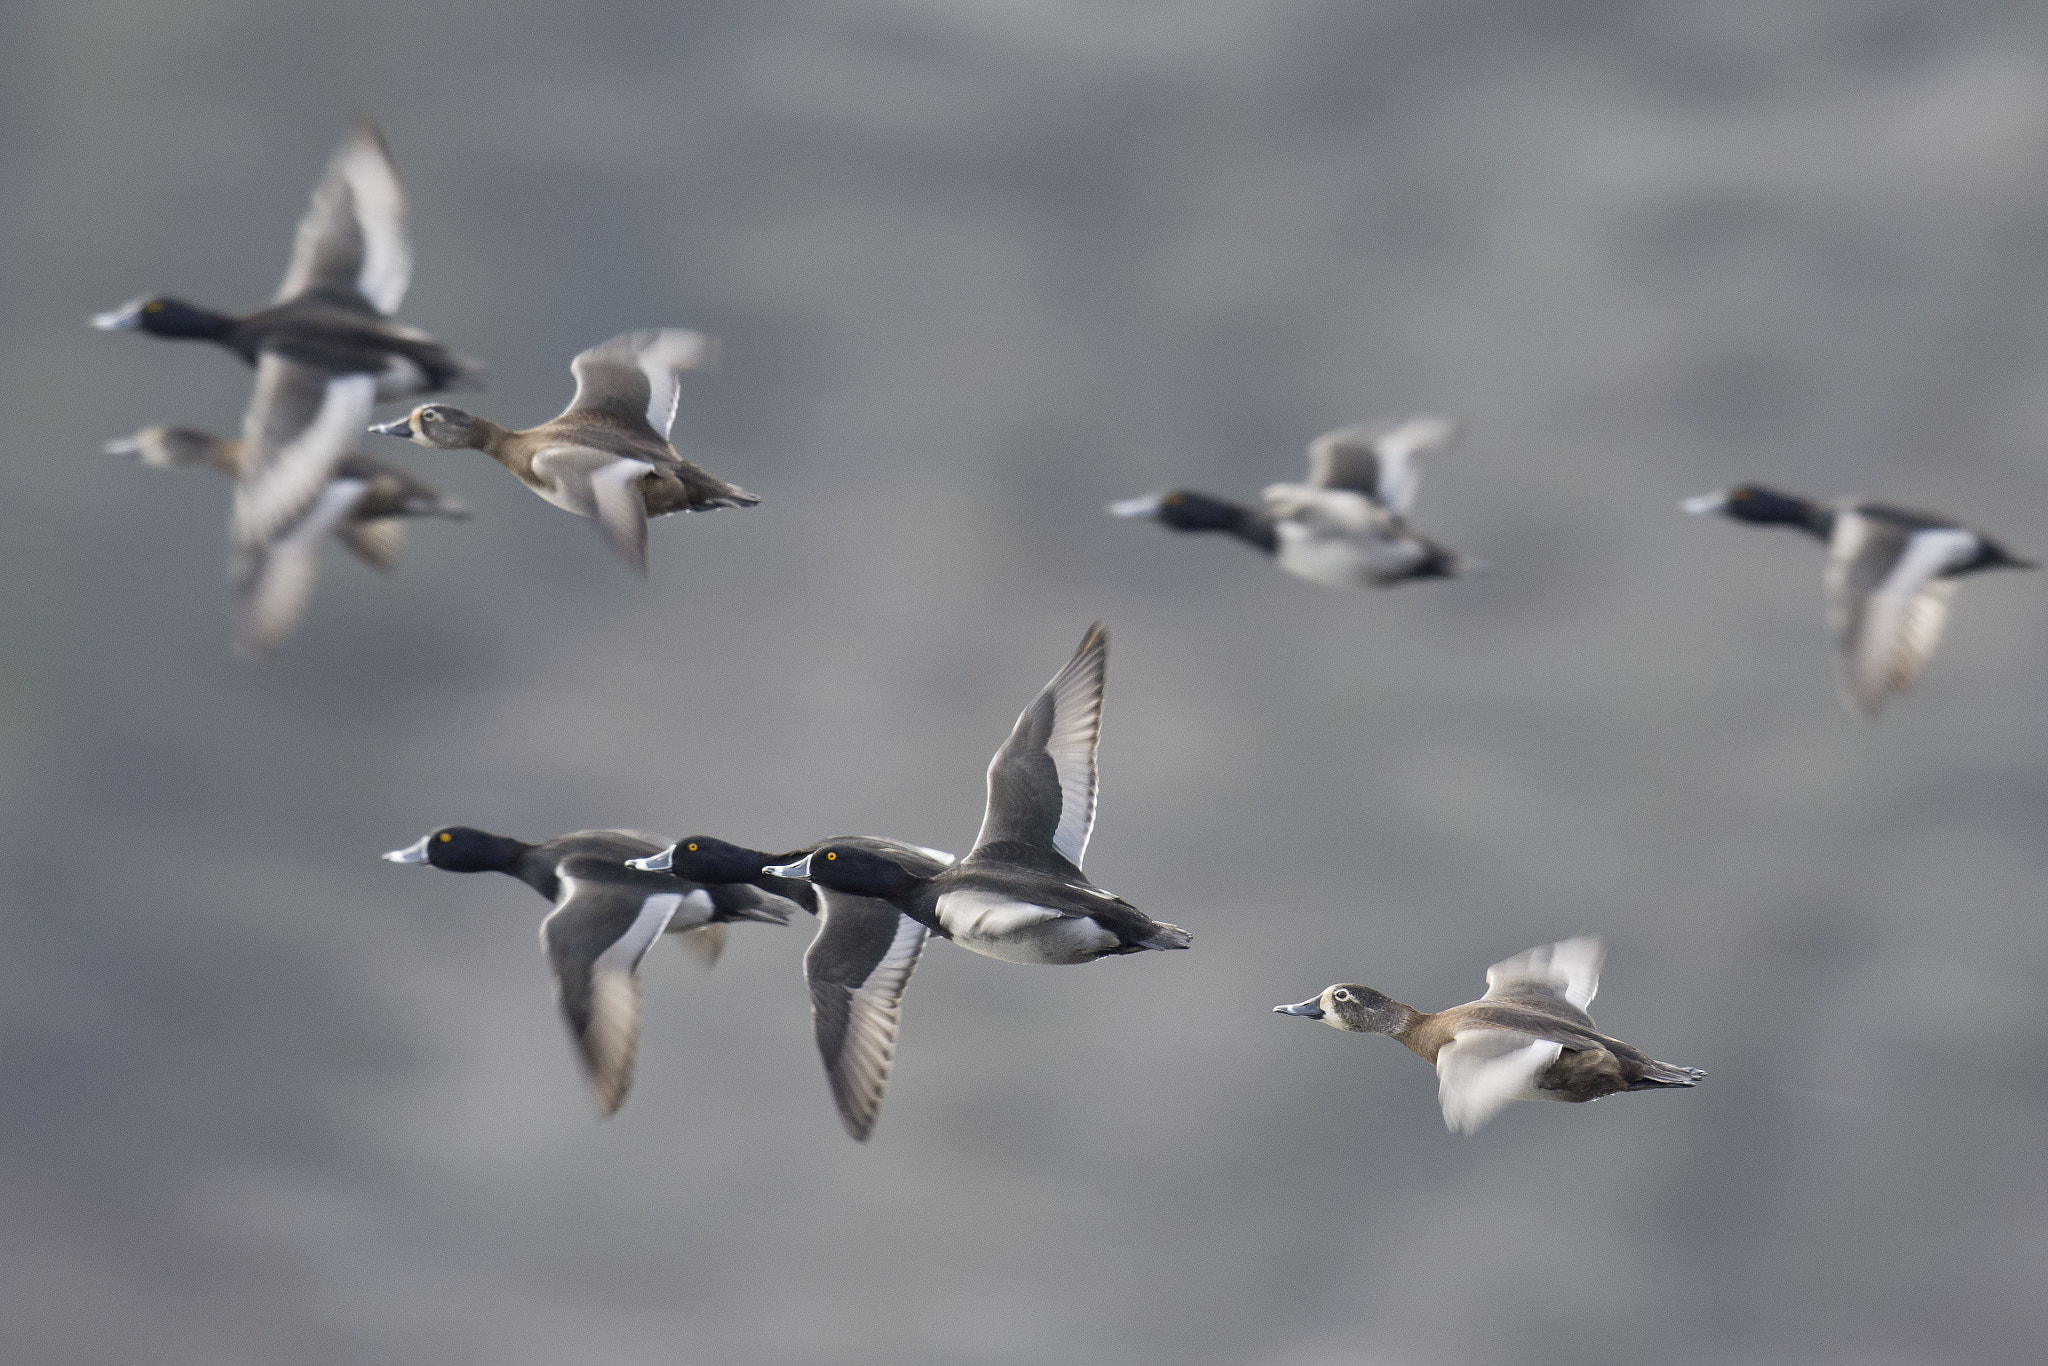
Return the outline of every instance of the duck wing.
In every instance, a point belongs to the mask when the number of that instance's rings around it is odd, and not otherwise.
[[[665,442],[679,403],[681,374],[709,363],[716,356],[716,340],[689,329],[662,328],[627,332],[579,353],[570,364],[578,387],[564,418],[573,414],[600,414],[636,429],[640,425]]]
[[[1975,533],[1953,526],[1907,524],[1851,507],[1836,513],[1826,583],[1830,620],[1837,644],[1845,703],[1866,716],[1875,716],[1889,690],[1908,695],[1940,642],[1955,584],[1941,576],[1971,560],[1982,544]]]
[[[1319,488],[1356,491],[1397,515],[1406,515],[1412,506],[1420,485],[1419,454],[1444,446],[1456,432],[1458,424],[1447,418],[1417,415],[1398,422],[1360,423],[1318,437],[1309,447],[1309,484]]]
[[[684,899],[683,892],[651,892],[575,874],[582,861],[568,858],[557,866],[558,893],[554,909],[541,925],[541,940],[556,979],[559,1004],[578,1050],[600,1112],[608,1117],[622,1106],[631,1085],[640,1024],[641,1000],[637,972],[646,952],[662,934]]]
[[[1597,993],[1605,949],[1595,936],[1582,936],[1530,949],[1488,968],[1486,978],[1489,987],[1481,1000],[1522,1003],[1560,1015],[1591,1030],[1593,1022],[1586,1012]]]
[[[657,468],[650,462],[591,447],[571,444],[552,444],[541,449],[532,459],[534,474],[554,488],[557,504],[595,521],[604,539],[642,577],[647,576],[647,507],[640,481]]]
[[[276,298],[281,303],[313,291],[363,299],[385,316],[396,312],[409,286],[412,262],[406,223],[406,198],[383,133],[372,121],[360,118],[331,161],[298,228],[292,256]]]
[[[246,413],[230,536],[234,550],[231,573],[241,611],[243,649],[256,656],[266,653],[289,630],[310,591],[319,540],[345,517],[368,488],[366,481],[333,478],[374,406],[374,377],[364,374],[334,375],[267,352],[259,356],[255,389]]]
[[[1440,1079],[1439,1100],[1446,1126],[1453,1132],[1473,1133],[1513,1101],[1542,1098],[1536,1082],[1564,1051],[1564,1043],[1509,1030],[1481,1027],[1462,1028],[1438,1051],[1436,1064]]]
[[[1008,739],[993,758],[987,773],[988,800],[976,849],[1003,841],[1053,849],[1078,869],[1092,831],[1097,801],[1097,757],[1105,689],[1109,634],[1102,622],[1090,627],[1072,658],[1023,711]]]
[[[381,572],[388,572],[395,568],[397,557],[403,545],[405,530],[403,519],[396,515],[365,520],[347,520],[335,528],[335,535],[358,560]]]
[[[926,927],[884,901],[819,888],[821,924],[803,962],[811,997],[814,1034],[831,1091],[844,1126],[855,1140],[865,1142],[871,1135],[890,1078],[904,992],[929,934]]]

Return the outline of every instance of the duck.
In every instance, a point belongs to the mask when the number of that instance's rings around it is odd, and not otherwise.
[[[1828,546],[1829,557],[1824,579],[1829,619],[1837,651],[1840,701],[1850,712],[1874,720],[1890,696],[1910,697],[1940,642],[1959,579],[1991,569],[2035,569],[2038,563],[2015,555],[1987,534],[1946,516],[1858,497],[1824,502],[1748,483],[1684,500],[1680,506],[1690,514],[1722,516],[1753,525],[1783,525],[1811,535]]]
[[[1453,419],[1419,415],[1391,423],[1359,423],[1324,434],[1310,444],[1307,482],[1271,484],[1253,507],[1192,490],[1173,489],[1110,503],[1107,510],[1118,517],[1153,520],[1179,531],[1215,531],[1229,534],[1274,558],[1280,569],[1304,580],[1332,587],[1389,587],[1415,579],[1463,577],[1486,571],[1486,563],[1456,552],[1414,531],[1406,521],[1420,485],[1420,454],[1446,446],[1458,429]]]
[[[1587,1010],[1597,992],[1605,950],[1597,937],[1582,936],[1534,948],[1491,966],[1486,973],[1488,989],[1481,999],[1434,1013],[1421,1012],[1354,982],[1334,984],[1306,1001],[1272,1008],[1277,1013],[1320,1021],[1345,1032],[1389,1035],[1438,1069],[1440,1108],[1449,1131],[1473,1134],[1513,1100],[1588,1102],[1624,1091],[1693,1088],[1706,1073],[1657,1061],[1633,1046],[1597,1032]]]
[[[271,307],[238,318],[160,296],[139,299],[91,320],[100,330],[140,330],[159,337],[208,339],[227,347],[255,367],[255,383],[244,417],[231,532],[231,576],[237,607],[237,648],[245,657],[264,658],[294,622],[312,584],[313,549],[348,515],[350,494],[332,478],[379,401],[481,382],[482,368],[392,318],[409,284],[412,266],[403,190],[381,129],[361,118],[333,158],[300,224],[286,276]]]
[[[748,887],[681,884],[672,876],[631,871],[625,861],[657,852],[659,841],[631,830],[582,830],[532,844],[459,825],[436,828],[411,845],[382,854],[385,861],[465,873],[500,872],[520,879],[553,904],[539,931],[556,983],[558,1001],[601,1116],[609,1117],[622,1107],[632,1084],[641,1010],[638,972],[646,952],[664,932],[681,935],[685,946],[708,968],[720,955],[728,922],[751,921],[781,925],[789,922],[788,902]]]
[[[343,486],[343,495],[334,500],[333,536],[361,561],[383,573],[393,569],[405,535],[405,519],[417,517],[469,518],[470,509],[403,470],[353,451],[336,466],[329,483]],[[154,468],[208,468],[232,478],[239,474],[243,442],[190,427],[154,425],[105,444],[108,454],[129,455]],[[247,648],[267,654],[297,621],[317,567],[310,562],[291,571],[291,578],[304,589],[251,627]],[[319,541],[304,538],[287,544],[311,557]],[[273,563],[271,572],[280,572],[280,563]],[[274,553],[284,555],[283,544]]]
[[[547,502],[595,522],[605,541],[643,578],[647,573],[647,522],[650,517],[702,509],[750,507],[760,502],[754,494],[720,479],[678,455],[667,437],[680,400],[680,374],[703,364],[715,353],[715,342],[701,333],[675,327],[626,332],[579,353],[570,365],[578,387],[567,410],[533,429],[511,430],[446,404],[421,405],[405,418],[370,428],[374,433],[403,437],[435,450],[474,449],[485,451]]]
[[[803,969],[811,1000],[814,1036],[837,1112],[849,1136],[865,1144],[873,1134],[890,1079],[904,995],[929,935],[925,925],[885,901],[769,873],[768,868],[798,860],[817,848],[860,849],[924,875],[936,874],[958,861],[949,852],[870,837],[841,837],[777,855],[693,834],[653,856],[628,861],[631,868],[666,873],[706,886],[747,886],[798,905],[819,917],[818,929],[804,957]]]
[[[1151,918],[1122,898],[1095,885],[1080,868],[1097,812],[1097,762],[1109,645],[1109,630],[1099,621],[1090,628],[1070,660],[1027,706],[988,768],[985,817],[973,848],[958,864],[936,873],[921,872],[897,858],[849,843],[828,843],[787,864],[766,868],[771,876],[809,880],[822,888],[886,901],[944,939],[984,956],[1023,965],[1077,965],[1107,956],[1186,949],[1192,941],[1186,930]]]
[[[481,363],[453,353],[425,333],[392,319],[409,287],[413,261],[407,229],[406,196],[383,131],[367,117],[359,118],[330,162],[299,225],[287,272],[271,305],[246,315],[225,314],[165,295],[142,296],[91,318],[91,326],[104,332],[134,330],[159,338],[212,341],[259,368],[264,356],[277,356],[316,374],[365,374],[374,378],[376,396],[387,401],[448,388],[479,386],[485,374]]]

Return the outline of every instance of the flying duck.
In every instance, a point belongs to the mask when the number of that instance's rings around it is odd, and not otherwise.
[[[450,352],[425,333],[392,320],[408,288],[412,267],[405,196],[383,132],[370,120],[360,117],[327,169],[298,228],[290,264],[272,304],[244,316],[217,313],[174,298],[148,295],[93,317],[90,325],[103,331],[138,330],[160,338],[213,340],[259,368],[263,357],[274,356],[322,375],[361,374],[373,377],[377,399],[395,399],[452,387],[475,387],[483,376],[481,364]]]
[[[649,329],[622,334],[577,355],[570,365],[578,386],[569,407],[555,419],[526,430],[510,430],[445,404],[421,405],[405,418],[371,428],[376,433],[410,438],[416,444],[442,450],[469,448],[484,450],[546,501],[595,522],[606,540],[642,577],[647,574],[647,521],[650,516],[720,507],[749,507],[760,499],[680,457],[667,438],[680,400],[680,374],[704,363],[714,350],[712,339],[685,329]]]
[[[328,506],[333,535],[358,558],[378,571],[391,571],[403,542],[405,518],[435,516],[458,520],[469,517],[469,508],[395,466],[352,451],[337,465],[328,484],[344,489]],[[239,474],[243,442],[191,428],[157,425],[105,444],[107,453],[131,455],[156,468],[206,467],[233,478]],[[287,633],[299,615],[316,573],[316,518],[271,547],[268,572],[286,576],[292,594],[258,593],[255,600],[272,604],[270,612],[253,623],[247,645],[256,652],[267,652]]]
[[[1528,950],[1487,969],[1488,991],[1479,1000],[1428,1015],[1357,984],[1335,984],[1308,1001],[1274,1007],[1274,1012],[1318,1020],[1344,1031],[1391,1036],[1438,1069],[1440,1106],[1448,1129],[1472,1134],[1512,1101],[1520,1100],[1592,1101],[1616,1092],[1691,1087],[1706,1073],[1657,1061],[1630,1045],[1597,1032],[1586,1010],[1596,994],[1604,951],[1598,938],[1580,937]]]
[[[1104,956],[1188,948],[1191,936],[1178,927],[1153,920],[1123,899],[1092,884],[1080,867],[1096,815],[1097,757],[1110,636],[1100,621],[1090,628],[1071,660],[1031,702],[990,764],[985,818],[973,849],[958,864],[937,873],[921,872],[899,859],[850,843],[827,842],[794,862],[765,869],[771,876],[806,879],[823,888],[887,901],[931,931],[977,953],[1016,964],[1083,964]]]
[[[856,848],[897,862],[921,875],[937,874],[956,861],[951,854],[883,839],[843,837],[777,856],[700,835],[692,836],[651,857],[628,861],[631,867],[646,871],[665,871],[705,886],[743,885],[792,901],[819,915],[820,924],[803,962],[810,994],[815,1039],[841,1121],[852,1138],[865,1143],[872,1134],[891,1073],[903,995],[927,939],[927,927],[887,902],[769,873],[769,867],[793,861],[820,847]]]
[[[1841,701],[1849,709],[1874,719],[1890,693],[1908,697],[1939,643],[1959,578],[1994,568],[2033,569],[2036,563],[2013,555],[1986,534],[1941,515],[1858,498],[1823,503],[1747,484],[1685,500],[1681,507],[1692,514],[1720,514],[1737,521],[1794,527],[1826,543],[1830,551],[1825,581],[1829,618],[1838,652]]]
[[[240,650],[260,658],[288,630],[311,586],[312,549],[347,516],[351,493],[332,479],[378,401],[479,380],[481,368],[391,318],[410,283],[411,255],[405,229],[406,201],[381,130],[361,119],[330,164],[299,227],[291,260],[274,304],[240,319],[165,298],[140,299],[92,320],[102,330],[139,329],[158,336],[209,339],[226,346],[256,367],[254,393],[245,412],[233,518],[231,576],[238,606]]]
[[[740,920],[787,924],[787,902],[743,886],[682,886],[671,876],[632,871],[625,862],[657,851],[658,842],[633,832],[614,830],[579,831],[533,845],[461,825],[438,828],[410,846],[381,855],[391,863],[428,865],[452,872],[502,872],[518,878],[554,904],[539,933],[556,981],[558,1002],[575,1041],[600,1112],[607,1117],[621,1108],[631,1084],[640,1022],[639,964],[663,931],[681,934],[692,953],[709,967],[722,948],[725,923]]]
[[[1179,531],[1225,531],[1273,557],[1283,570],[1311,582],[1340,587],[1359,586],[1389,587],[1410,579],[1456,577],[1481,572],[1486,566],[1415,532],[1406,522],[1420,483],[1420,454],[1446,445],[1457,428],[1449,419],[1417,416],[1397,423],[1358,424],[1325,434],[1310,444],[1308,482],[1270,484],[1255,508],[1178,488],[1109,504],[1109,512],[1123,518],[1150,518]]]

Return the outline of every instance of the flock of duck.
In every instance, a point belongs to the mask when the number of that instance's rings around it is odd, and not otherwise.
[[[394,863],[516,876],[553,904],[540,929],[561,1009],[601,1112],[615,1113],[631,1088],[639,1031],[641,962],[665,933],[711,966],[733,921],[787,925],[800,911],[818,920],[804,963],[817,1045],[840,1119],[858,1141],[872,1135],[890,1076],[904,993],[930,936],[1007,963],[1061,965],[1190,946],[1191,936],[1093,883],[1081,868],[1094,823],[1110,634],[1100,622],[1024,709],[988,767],[984,821],[965,857],[892,839],[845,835],[772,852],[698,834],[670,844],[626,830],[586,830],[535,843],[448,825],[382,857]],[[645,575],[648,519],[668,513],[754,506],[758,498],[681,457],[669,440],[685,374],[715,356],[714,340],[680,327],[624,332],[575,356],[572,402],[553,420],[518,431],[439,402],[373,426],[375,404],[483,383],[484,367],[394,319],[412,274],[405,195],[381,130],[360,119],[316,187],[275,300],[239,317],[154,295],[94,317],[94,327],[219,343],[256,370],[240,438],[154,425],[108,445],[156,467],[206,466],[235,479],[230,546],[239,649],[258,658],[276,648],[304,611],[329,534],[375,569],[392,568],[409,518],[467,518],[468,509],[411,474],[353,449],[362,432],[398,436],[434,450],[480,449],[548,502],[593,521],[609,546]],[[1435,1067],[1446,1126],[1471,1133],[1512,1100],[1591,1101],[1617,1092],[1692,1087],[1702,1077],[1598,1031],[1589,1015],[1603,958],[1599,940],[1580,936],[1494,963],[1480,999],[1430,1014],[1345,982],[1276,1012],[1397,1040]],[[1486,567],[1411,528],[1422,458],[1456,435],[1449,419],[1415,418],[1342,428],[1311,443],[1306,481],[1270,485],[1252,505],[1179,488],[1110,504],[1112,514],[1237,537],[1307,581],[1346,588],[1471,575]],[[1890,694],[1909,694],[1938,644],[1958,580],[1985,569],[2034,567],[1982,532],[1945,517],[1860,498],[1825,503],[1744,484],[1684,502],[1685,511],[1802,530],[1827,544],[1826,596],[1846,707],[1873,717]]]

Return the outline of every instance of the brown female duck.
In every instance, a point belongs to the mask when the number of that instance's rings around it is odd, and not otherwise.
[[[714,348],[710,338],[685,329],[649,329],[623,334],[577,355],[570,366],[578,385],[570,406],[556,418],[527,430],[511,430],[443,403],[420,406],[403,419],[370,428],[380,434],[406,437],[430,449],[482,449],[548,502],[596,522],[607,542],[643,576],[647,573],[646,538],[649,517],[708,508],[753,506],[759,499],[678,456],[668,438],[680,396],[680,374],[704,363]]]
[[[1616,1092],[1691,1087],[1706,1073],[1657,1061],[1633,1046],[1597,1032],[1585,1009],[1596,995],[1603,950],[1598,938],[1581,937],[1536,948],[1488,968],[1488,990],[1480,1000],[1426,1014],[1357,984],[1334,984],[1309,1001],[1274,1007],[1275,1012],[1319,1020],[1344,1031],[1389,1035],[1435,1066],[1440,1076],[1440,1103],[1448,1129],[1473,1133],[1513,1100],[1591,1101]]]

